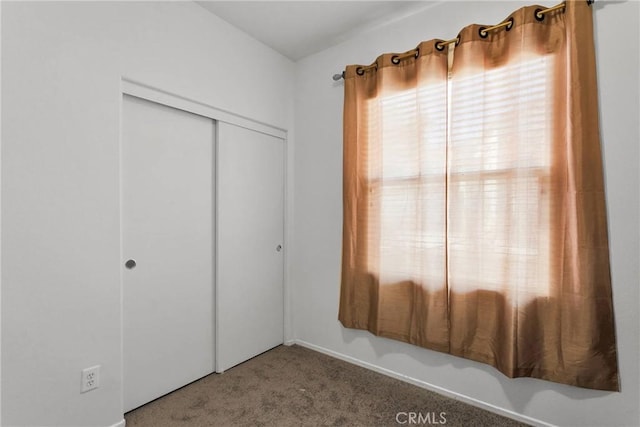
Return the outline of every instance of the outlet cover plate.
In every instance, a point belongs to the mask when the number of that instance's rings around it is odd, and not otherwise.
[[[99,384],[100,364],[95,366],[83,369],[81,379],[82,379],[81,386],[81,393],[82,393],[98,388]]]

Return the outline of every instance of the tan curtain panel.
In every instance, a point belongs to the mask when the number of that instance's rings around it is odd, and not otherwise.
[[[345,327],[365,329],[372,333],[493,365],[508,377],[534,377],[593,389],[619,390],[601,151],[599,136],[592,12],[585,0],[566,2],[566,7],[538,16],[539,6],[524,7],[508,17],[501,28],[484,31],[490,25],[470,25],[460,32],[457,43],[425,42],[405,54],[383,54],[370,66],[348,66],[345,74],[344,143],[344,217],[342,279],[339,319]]]

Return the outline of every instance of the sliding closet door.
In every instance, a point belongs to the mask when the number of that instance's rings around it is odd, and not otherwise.
[[[217,371],[220,372],[278,345],[283,342],[283,289],[284,141],[278,138],[233,125],[220,122],[218,126],[218,219],[217,223],[218,245],[217,271],[218,335]]]
[[[122,157],[123,293],[124,410],[128,411],[208,374],[214,370],[213,260],[213,231],[214,197],[213,176],[215,133],[214,122],[210,119],[126,95],[123,101]]]

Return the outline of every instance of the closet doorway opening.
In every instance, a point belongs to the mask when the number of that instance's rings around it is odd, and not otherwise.
[[[220,372],[284,342],[284,138],[262,129],[219,120],[194,108],[182,108],[124,92],[122,102],[121,172],[121,253],[123,320],[123,384],[124,412],[129,411],[213,372]]]

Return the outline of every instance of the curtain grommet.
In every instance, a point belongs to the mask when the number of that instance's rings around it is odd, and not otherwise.
[[[418,47],[414,50],[416,50],[416,54],[415,52],[414,58],[417,59],[419,57],[420,53],[420,48]]]
[[[435,41],[434,45],[435,49],[439,51],[443,51],[444,49],[444,43],[443,45],[442,40],[437,40],[439,41]]]
[[[534,16],[537,21],[543,21],[545,16],[543,15],[545,14],[539,13],[543,10],[539,8],[537,8],[534,12]]]
[[[391,57],[391,63],[395,65],[397,65],[401,62],[400,61],[397,55],[395,55]]]
[[[515,22],[513,17],[512,17],[508,19],[509,24],[506,25],[505,29],[506,31],[510,31],[513,27]]]
[[[486,27],[480,27],[478,33],[481,38],[487,38],[489,33],[486,31]]]
[[[455,46],[457,47],[460,44],[461,40],[461,33],[459,33],[456,38]]]
[[[356,70],[356,74],[361,76],[364,75],[364,69],[361,67],[357,67]]]

